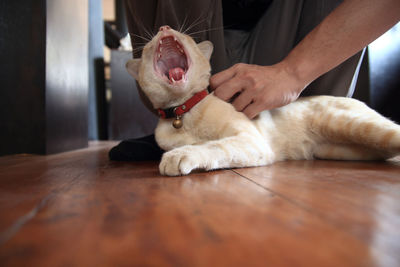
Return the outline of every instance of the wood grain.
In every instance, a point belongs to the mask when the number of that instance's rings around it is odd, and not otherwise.
[[[157,162],[125,163],[108,161],[107,150],[116,143],[98,142],[83,150],[49,156],[18,155],[0,158],[0,266],[395,266],[399,263],[400,241],[400,166],[396,163],[377,163],[314,161],[282,162],[267,167],[217,171],[206,173],[195,173],[188,176],[172,178],[159,176]]]

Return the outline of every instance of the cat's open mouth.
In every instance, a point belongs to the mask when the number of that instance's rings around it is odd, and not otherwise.
[[[158,74],[167,79],[168,79],[169,83],[174,84],[184,82],[186,81],[186,74],[189,67],[188,58],[185,52],[183,45],[178,41],[176,37],[172,36],[163,36],[158,42],[155,55],[155,69]]]

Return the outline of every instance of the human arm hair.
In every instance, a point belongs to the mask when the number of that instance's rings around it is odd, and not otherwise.
[[[282,61],[272,66],[264,66],[244,64],[238,64],[211,77],[211,88],[215,90],[215,95],[223,100],[227,101],[239,93],[232,103],[237,110],[245,113],[249,118],[253,118],[263,110],[271,109],[286,105],[297,99],[301,92],[306,89],[307,85],[325,73],[331,70],[355,54],[396,24],[400,18],[400,0],[345,0],[325,18],[325,19],[300,41]]]

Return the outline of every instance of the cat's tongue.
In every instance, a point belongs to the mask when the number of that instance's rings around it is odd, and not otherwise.
[[[184,70],[182,68],[178,67],[174,68],[169,69],[169,79],[172,81],[178,81],[182,80],[184,74]]]

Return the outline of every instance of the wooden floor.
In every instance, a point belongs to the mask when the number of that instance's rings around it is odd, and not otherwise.
[[[197,173],[183,177],[169,178],[158,175],[158,162],[131,163],[109,162],[107,156],[108,149],[116,143],[94,143],[87,149],[49,156],[17,155],[0,158],[0,266],[400,266],[400,161],[366,163],[358,162],[312,161],[283,162],[265,167],[215,171],[208,173]]]

